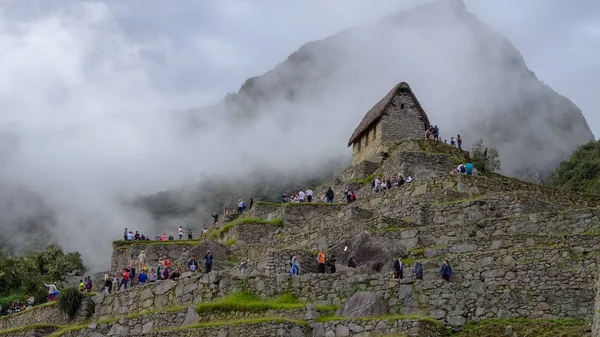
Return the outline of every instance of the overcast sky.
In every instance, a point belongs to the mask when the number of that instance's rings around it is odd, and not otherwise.
[[[381,0],[373,1],[349,0],[307,0],[303,1],[249,0],[190,1],[180,0],[166,2],[153,0],[89,0],[32,0],[18,1],[0,0],[0,33],[18,35],[18,24],[37,25],[40,30],[59,24],[59,20],[71,16],[79,17],[81,22],[69,18],[66,29],[77,27],[85,21],[84,29],[71,36],[45,36],[46,39],[72,39],[73,50],[52,50],[63,54],[86,53],[93,49],[99,62],[113,48],[120,51],[126,47],[138,56],[118,60],[123,63],[132,62],[129,76],[135,78],[144,77],[144,83],[133,83],[118,79],[122,86],[142,85],[158,91],[162,97],[152,97],[156,106],[162,108],[182,108],[198,106],[218,99],[228,92],[236,92],[246,78],[264,73],[283,60],[305,42],[326,37],[348,27],[372,23],[385,16],[413,6],[421,2],[416,0]],[[600,135],[600,81],[600,61],[600,2],[584,0],[466,0],[467,8],[510,39],[522,53],[529,66],[541,80],[572,100],[582,109],[595,135]],[[53,55],[63,71],[69,68],[67,58]],[[110,79],[116,75],[103,75]]]

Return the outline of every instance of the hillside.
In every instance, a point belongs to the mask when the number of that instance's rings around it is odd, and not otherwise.
[[[201,257],[210,248],[216,261],[210,273],[183,273],[179,279],[140,285],[108,295],[99,294],[83,298],[80,310],[73,318],[66,317],[51,303],[0,319],[0,335],[10,337],[40,336],[90,337],[101,336],[134,336],[177,337],[198,336],[303,337],[348,336],[473,337],[505,335],[591,337],[591,322],[597,320],[594,329],[600,329],[600,294],[593,288],[598,279],[596,264],[600,251],[598,243],[600,196],[568,192],[495,174],[484,176],[456,175],[449,173],[457,161],[466,160],[467,153],[445,144],[423,140],[402,141],[389,149],[389,157],[369,170],[355,166],[346,169],[326,184],[315,188],[315,203],[275,203],[260,201],[245,213],[225,217],[203,238],[195,240],[113,242],[112,271],[120,271],[144,250],[145,264],[152,269],[160,260],[171,259],[175,267],[185,270],[191,256]],[[389,175],[396,172],[423,178],[379,193],[373,192],[367,179],[359,171],[372,175]],[[438,276],[443,259],[451,261],[453,272],[447,283]],[[393,261],[400,256],[404,264],[404,278],[392,278]],[[325,273],[318,273],[316,254],[322,249],[329,258]],[[341,191],[350,185],[359,198],[348,205]],[[330,185],[337,192],[333,203],[323,203],[323,192]],[[295,276],[289,273],[291,255],[300,259],[300,274]],[[411,269],[418,261],[422,261],[423,275],[421,280]],[[240,260],[249,257],[247,273],[240,273]],[[350,253],[355,255],[356,268],[347,267]],[[337,272],[329,272],[332,264]]]
[[[322,111],[339,116],[339,130],[351,130],[368,108],[395,84],[401,81],[408,81],[417,92],[432,122],[441,126],[443,136],[461,134],[468,144],[481,137],[498,148],[502,158],[504,174],[526,178],[533,172],[545,179],[551,174],[560,161],[566,159],[577,146],[595,139],[578,106],[539,80],[510,41],[471,14],[461,0],[452,0],[429,3],[391,16],[370,26],[352,28],[322,40],[306,43],[280,64],[263,75],[247,79],[238,92],[229,95],[213,106],[185,112],[185,127],[195,128],[210,127],[213,116],[227,116],[234,122],[245,123],[260,116],[290,116],[302,112],[303,117],[317,124],[323,115],[309,111]],[[343,143],[349,135],[332,130],[332,141]]]
[[[578,148],[567,161],[563,161],[549,180],[548,185],[569,190],[587,193],[600,194],[600,141],[594,141],[586,144]]]

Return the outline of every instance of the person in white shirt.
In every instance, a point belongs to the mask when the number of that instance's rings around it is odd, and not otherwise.
[[[183,234],[183,230],[181,225],[178,230],[179,238],[181,240],[182,240]]]
[[[305,196],[305,191],[304,193],[301,189],[298,194],[299,203],[300,202],[304,202]]]
[[[374,192],[379,192],[381,189],[381,181],[379,177],[378,176],[375,180],[374,185]]]
[[[408,176],[406,180],[407,183],[411,183],[413,180],[414,179],[410,176]]]
[[[127,239],[128,241],[132,241],[133,239],[133,234],[130,230],[127,234]]]
[[[312,200],[313,192],[309,187],[306,191],[307,201],[308,202],[310,203]]]

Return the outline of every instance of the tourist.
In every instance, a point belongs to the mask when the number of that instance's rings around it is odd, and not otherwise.
[[[310,188],[311,187],[307,188],[306,192],[307,202],[312,202],[313,192]]]
[[[381,181],[379,177],[376,177],[372,184],[373,188],[373,191],[376,193],[380,191],[381,189]]]
[[[48,301],[55,301],[58,293],[58,290],[56,286],[56,282],[55,282],[48,284],[44,284],[48,289]]]
[[[462,149],[462,139],[460,135],[457,135],[457,144],[459,149]]]
[[[149,282],[152,283],[157,281],[157,277],[156,273],[154,269],[151,269],[151,271],[148,277]]]
[[[248,258],[246,257],[241,261],[240,266],[240,273],[242,274],[246,274],[246,272],[248,264]]]
[[[334,193],[331,187],[329,187],[327,191],[325,197],[326,195],[326,202],[329,203],[333,203],[334,195]]]
[[[127,236],[128,232],[127,228],[125,228],[124,235],[124,240],[127,241]]]
[[[292,258],[290,263],[291,265],[290,273],[293,275],[299,275],[300,263],[298,258],[295,254]]]
[[[453,137],[451,137],[450,144],[452,146],[456,146],[455,138]]]
[[[174,272],[171,274],[170,279],[174,281],[180,280],[179,279],[181,275],[178,268],[175,268]]]
[[[351,253],[348,260],[347,266],[355,269],[357,266],[354,255],[355,254]]]
[[[434,140],[439,140],[439,130],[438,125],[435,125],[433,129],[433,136]]]
[[[282,203],[286,203],[290,201],[290,199],[288,197],[286,192],[283,192],[282,199]]]
[[[211,216],[213,219],[213,225],[217,223],[218,221],[218,217],[220,216],[216,213],[214,214],[211,215]]]
[[[196,272],[198,268],[198,264],[196,260],[195,256],[192,256],[190,260],[189,260],[187,265],[188,267],[188,271],[195,272]]]
[[[78,287],[78,290],[83,293],[85,290],[85,284],[84,280],[80,280]]]
[[[205,264],[206,272],[207,274],[211,272],[213,263],[213,258],[212,254],[210,250],[208,250],[206,251],[205,260]]]
[[[29,295],[27,302],[29,307],[32,307],[34,305],[35,301],[34,297],[31,295]]]
[[[127,288],[127,284],[129,280],[130,274],[128,269],[126,267],[123,271],[122,275],[121,282],[118,287],[117,291],[121,291],[120,290],[123,285],[125,291]]]
[[[112,293],[116,293],[117,289],[118,289],[119,279],[116,273],[113,273],[112,280]]]
[[[306,197],[305,191],[304,193],[301,189],[298,194],[298,201],[300,202],[304,202],[305,200],[305,195]]]
[[[440,271],[440,276],[447,282],[449,282],[450,277],[452,274],[452,269],[451,267],[448,259],[445,259]]]
[[[183,229],[181,225],[178,230],[179,240],[182,240],[183,236]]]
[[[413,268],[413,271],[417,280],[423,280],[423,266],[420,259],[415,264]]]
[[[394,264],[394,279],[403,279],[403,267],[402,258],[403,257],[399,256],[398,257]]]
[[[146,273],[147,269],[145,266],[141,271],[138,276],[138,284],[145,284],[147,282],[148,278],[147,274]]]
[[[162,275],[162,279],[164,280],[168,280],[169,278],[170,271],[168,266],[164,266],[166,267],[163,270]]]
[[[327,259],[330,266],[330,272],[333,273],[331,274],[336,273],[336,267],[335,262],[336,264],[336,259],[334,255],[333,254]]]
[[[318,273],[324,274],[325,272],[326,255],[323,249],[321,249],[317,256],[318,264]]]
[[[245,204],[242,199],[239,199],[238,203],[238,207],[237,212],[239,213],[243,213],[246,208]]]
[[[468,162],[465,166],[465,170],[467,175],[472,175],[473,173],[474,165],[470,162]]]
[[[104,277],[105,283],[104,285],[105,295],[109,295],[112,287],[112,281],[109,275],[107,274],[105,274]]]
[[[409,175],[406,179],[406,183],[410,183],[413,182],[414,179]]]
[[[193,238],[193,233],[190,227],[187,232],[187,234],[188,240],[192,240]]]

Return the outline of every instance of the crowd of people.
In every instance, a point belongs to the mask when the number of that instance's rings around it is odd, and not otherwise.
[[[442,139],[439,134],[440,134],[440,130],[438,126],[439,125],[430,125],[430,127],[426,130],[425,134],[425,138],[429,140],[443,141],[442,140]],[[462,150],[462,139],[459,133],[456,138],[452,136],[450,139],[450,145],[455,146]],[[444,143],[448,143],[447,139],[443,139]]]
[[[2,308],[0,305],[0,315],[4,316],[21,312],[33,306],[35,302],[34,297],[30,295],[28,298],[27,303],[22,303],[19,301],[14,302],[10,304],[7,308]]]

